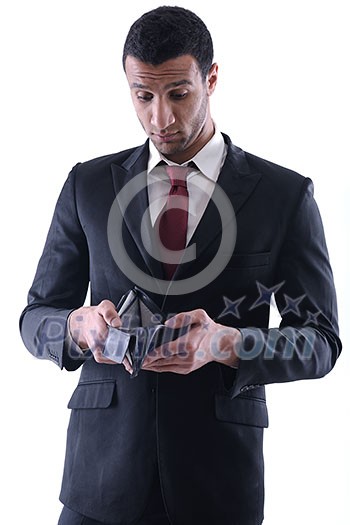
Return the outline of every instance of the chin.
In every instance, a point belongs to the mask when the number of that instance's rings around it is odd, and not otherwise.
[[[182,143],[154,143],[155,147],[157,148],[159,152],[166,156],[169,156],[178,154],[183,152],[184,148]]]

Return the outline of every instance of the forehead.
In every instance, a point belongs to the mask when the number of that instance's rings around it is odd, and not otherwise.
[[[201,78],[199,67],[195,58],[190,55],[186,55],[165,61],[159,65],[154,65],[145,63],[134,57],[130,56],[126,57],[125,68],[127,77],[131,88],[142,87],[162,88],[171,87],[177,83],[186,84],[184,83],[194,84],[198,82]]]

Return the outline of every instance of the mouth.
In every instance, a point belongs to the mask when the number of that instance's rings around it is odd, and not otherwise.
[[[179,132],[174,132],[176,133],[160,134],[155,134],[154,132],[153,136],[157,139],[158,142],[168,143],[173,141],[178,133]]]

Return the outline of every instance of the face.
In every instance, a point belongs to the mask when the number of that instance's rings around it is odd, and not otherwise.
[[[213,64],[204,82],[197,61],[191,55],[184,55],[155,66],[143,62],[131,56],[127,57],[125,65],[126,74],[131,91],[132,98],[137,115],[147,135],[159,151],[165,156],[174,162],[181,163],[190,159],[209,141],[213,134],[214,128],[210,114],[209,99],[215,88],[217,80],[217,65]]]

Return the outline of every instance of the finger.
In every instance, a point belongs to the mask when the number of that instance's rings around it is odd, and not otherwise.
[[[93,353],[104,348],[105,343],[108,333],[108,328],[103,318],[100,317],[98,323],[92,328],[87,332],[86,337],[88,348],[90,348]]]
[[[96,362],[100,364],[111,364],[115,365],[116,363],[113,361],[109,359],[104,356],[100,347],[98,347],[93,350],[93,355]]]
[[[173,355],[179,355],[182,357],[186,357],[190,353],[191,353],[197,348],[200,338],[200,329],[197,325],[193,326],[189,325],[191,327],[176,338],[169,342],[167,342],[158,346],[147,354],[153,359],[158,358],[167,358]]]
[[[186,312],[182,312],[176,315],[165,322],[166,325],[172,328],[181,328],[193,324],[208,323],[208,316],[204,309],[196,309],[191,311]]]
[[[185,367],[183,363],[179,364],[160,364],[156,363],[146,367],[142,367],[145,371],[162,372],[171,372],[185,375],[191,373],[194,369],[194,368],[186,366]]]
[[[165,344],[155,349],[147,355],[144,361],[145,365],[147,366],[154,363],[167,361],[168,362],[175,360],[181,360],[183,361],[189,357],[191,353],[185,341],[176,340],[175,342]]]
[[[159,357],[153,360],[145,359],[142,368],[149,371],[163,372],[166,371],[184,374],[187,374],[203,366],[208,362],[212,360],[205,351],[201,349],[198,349],[194,352],[185,352],[166,358]]]
[[[192,320],[192,312],[185,312],[177,314],[173,317],[172,317],[166,321],[165,320],[165,325],[169,327],[170,328],[180,328],[191,325],[193,321]]]
[[[111,301],[107,300],[103,300],[98,306],[98,310],[99,314],[103,317],[106,323],[111,326],[116,328],[120,326],[121,326],[122,323],[114,304]]]

